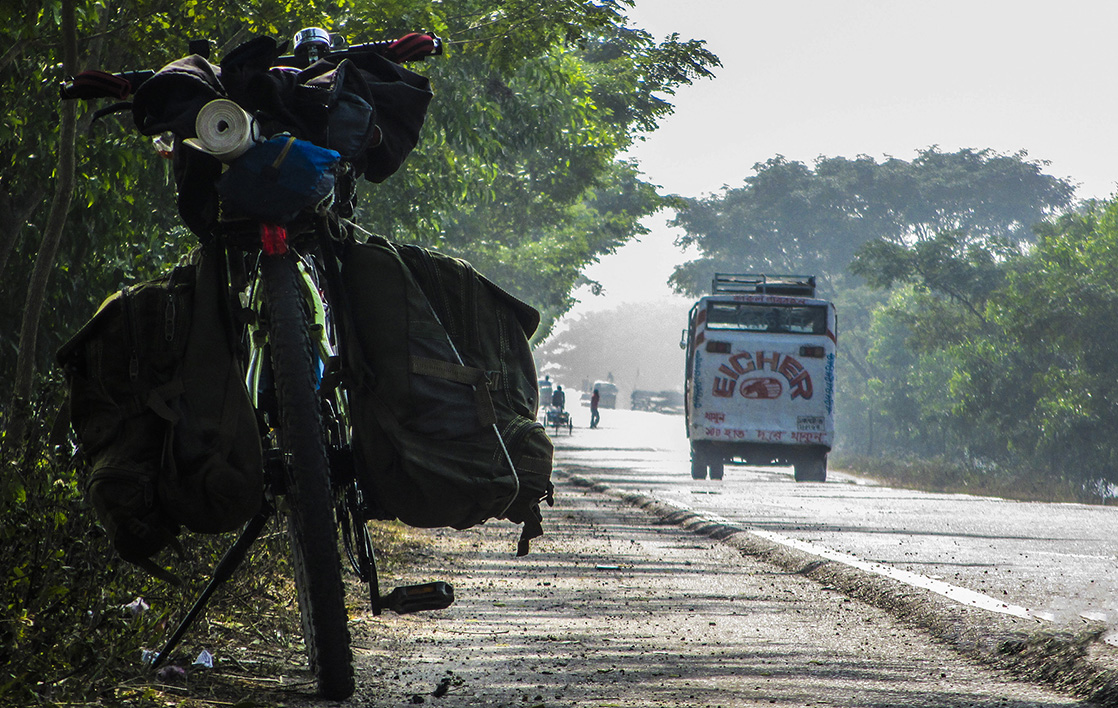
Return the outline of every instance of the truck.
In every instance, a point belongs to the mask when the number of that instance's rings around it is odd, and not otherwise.
[[[817,297],[815,276],[717,273],[713,280],[711,294],[701,297],[691,309],[680,347],[686,350],[685,420],[691,455],[691,472],[693,479],[723,479],[725,462],[737,461],[753,465],[792,465],[796,482],[826,481],[827,458],[834,441],[834,382],[837,341],[837,317],[833,303]]]
[[[599,380],[594,382],[591,392],[595,389],[599,391],[600,398],[599,403],[599,407],[605,409],[615,409],[618,392],[618,387],[612,381],[606,380]]]
[[[644,411],[675,414],[683,413],[683,395],[680,391],[668,390],[656,391],[636,389],[630,394],[630,409],[636,411]]]

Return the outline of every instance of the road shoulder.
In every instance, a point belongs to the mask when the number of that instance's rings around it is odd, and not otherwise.
[[[646,511],[662,521],[701,535],[707,536],[739,550],[742,554],[810,579],[824,587],[885,611],[895,618],[930,635],[962,655],[1031,682],[1047,685],[1067,694],[1082,697],[1102,705],[1118,705],[1118,649],[1100,640],[1111,629],[1104,624],[1085,621],[1080,632],[1051,631],[1046,624],[958,604],[937,594],[776,543],[746,529],[663,503],[651,496],[622,491],[594,481],[592,469],[568,466],[561,474],[573,485],[587,488]]]
[[[773,705],[1054,706],[1081,705],[1075,699],[1023,682],[950,649],[945,638],[932,639],[918,619],[872,600],[885,594],[852,578],[823,577],[824,568],[768,550],[744,547],[736,533],[724,536],[698,518],[677,518],[568,474],[558,474],[557,506],[546,511],[546,535],[534,543],[531,556],[515,558],[516,528],[504,523],[489,524],[463,532],[440,530],[422,532],[431,553],[399,582],[449,579],[459,600],[448,610],[423,616],[358,616],[354,624],[360,684],[353,705],[524,706],[737,706]],[[958,626],[959,642],[978,641]]]

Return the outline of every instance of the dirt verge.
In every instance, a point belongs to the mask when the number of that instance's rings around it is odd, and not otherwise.
[[[1051,632],[1034,620],[1022,619],[961,605],[936,594],[778,544],[736,527],[667,505],[651,497],[613,489],[577,472],[593,472],[569,467],[564,474],[572,485],[588,488],[647,511],[663,521],[720,541],[750,556],[838,590],[848,596],[888,612],[892,616],[917,627],[966,656],[1031,681],[1047,684],[1070,694],[1084,697],[1099,705],[1118,705],[1118,650],[1100,640],[1109,628],[1085,621],[1081,632]]]
[[[354,623],[360,685],[352,706],[513,706],[533,708],[559,706],[767,706],[772,704],[834,706],[1080,706],[1076,699],[1014,679],[1001,663],[983,664],[975,660],[1014,648],[1018,657],[1030,655],[1032,645],[1006,644],[1019,628],[1009,627],[994,646],[973,631],[974,620],[950,613],[937,624],[930,619],[940,609],[921,605],[910,589],[880,587],[837,568],[751,544],[700,519],[677,517],[630,495],[620,495],[585,478],[559,474],[558,505],[547,513],[547,534],[526,558],[514,558],[516,528],[497,523],[462,532],[424,531],[431,554],[398,580],[405,583],[445,578],[454,584],[458,601],[447,611],[406,617],[357,615]],[[288,693],[288,706],[308,697]],[[966,657],[957,651],[969,643],[975,647]]]

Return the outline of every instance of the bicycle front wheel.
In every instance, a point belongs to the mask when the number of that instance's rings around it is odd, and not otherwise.
[[[268,333],[279,415],[278,439],[285,459],[286,507],[296,586],[309,663],[317,681],[319,692],[329,699],[342,700],[354,692],[352,657],[333,506],[329,467],[317,380],[309,307],[302,291],[303,279],[293,254],[264,257],[262,271],[268,314]]]

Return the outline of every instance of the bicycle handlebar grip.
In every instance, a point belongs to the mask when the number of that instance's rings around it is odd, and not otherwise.
[[[130,72],[119,74],[113,74],[96,70],[89,70],[78,74],[60,86],[60,94],[63,100],[76,99],[111,98],[122,100],[127,98],[141,83],[155,73],[150,71]]]
[[[388,58],[398,62],[403,62],[434,55],[441,53],[442,46],[437,37],[429,34],[413,32],[389,43],[385,53]]]

